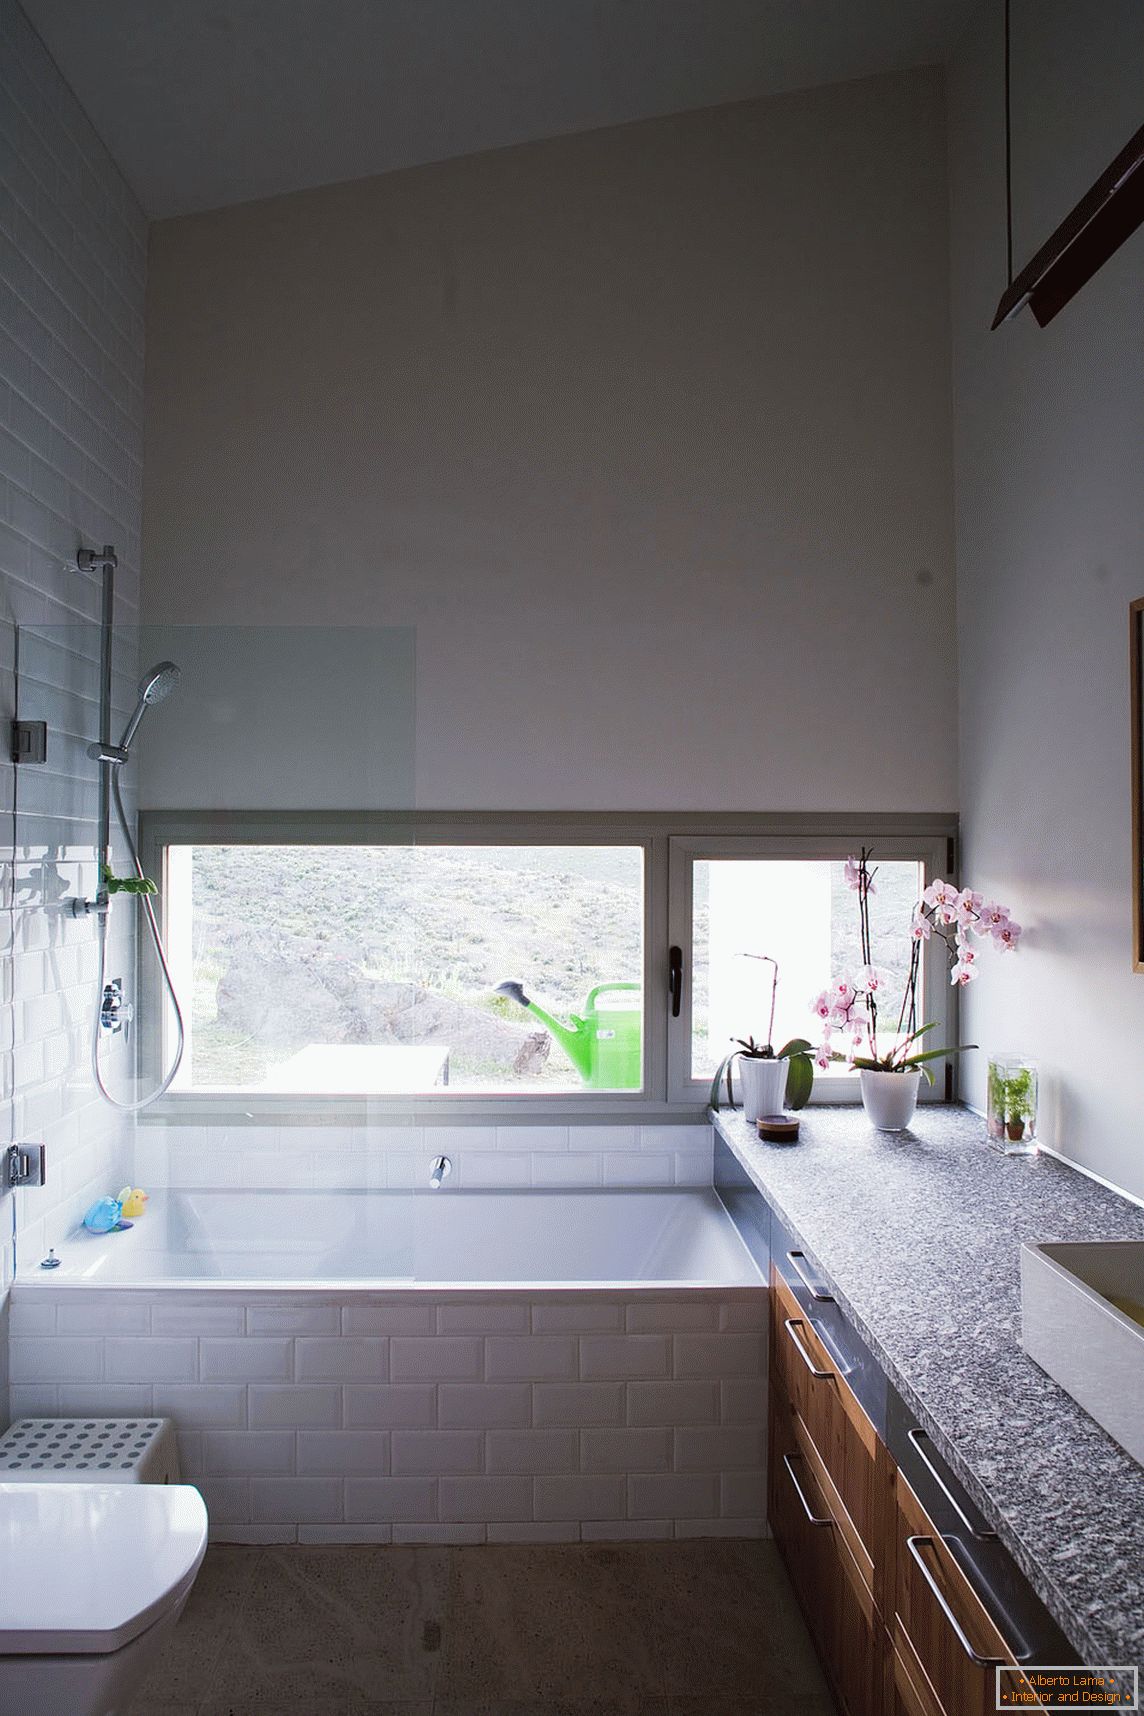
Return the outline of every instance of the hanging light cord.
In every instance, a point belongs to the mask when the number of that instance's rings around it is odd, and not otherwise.
[[[1011,0],[1005,0],[1004,13],[1004,102],[1006,230],[1007,282],[1010,287],[1013,282],[1013,251],[1011,130]]]

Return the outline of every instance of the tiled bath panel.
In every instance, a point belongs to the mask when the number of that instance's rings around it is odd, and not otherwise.
[[[450,1190],[711,1185],[713,1176],[713,1129],[707,1124],[601,1125],[348,1125],[296,1122],[238,1125],[172,1124],[144,1115],[136,1133],[135,1177],[148,1188],[199,1189],[405,1189],[428,1186],[432,1162],[441,1154],[451,1160]]]
[[[10,1380],[13,1416],[147,1413],[175,1419],[184,1474],[205,1494],[215,1541],[266,1543],[470,1543],[757,1536],[764,1532],[766,1288],[574,1292],[347,1293],[63,1287],[16,1284],[11,1305]]]
[[[833,1708],[779,1557],[770,1542],[690,1542],[684,1543],[484,1547],[478,1550],[432,1546],[337,1549],[213,1548],[162,1659],[130,1709],[130,1716],[443,1716],[833,1716]]]

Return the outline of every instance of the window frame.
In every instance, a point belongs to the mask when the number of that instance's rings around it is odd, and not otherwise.
[[[271,1123],[288,1117],[337,1124],[423,1125],[622,1124],[699,1120],[706,1116],[709,1082],[680,1076],[690,1072],[690,857],[730,855],[728,842],[747,854],[838,859],[864,842],[886,856],[916,858],[924,864],[926,881],[938,875],[955,880],[957,820],[953,814],[694,813],[640,812],[228,811],[144,809],[139,816],[139,845],[145,871],[160,880],[159,916],[167,933],[166,848],[171,844],[268,845],[448,844],[467,845],[630,845],[644,850],[644,1087],[635,1092],[445,1092],[404,1096],[360,1096],[259,1092],[170,1092],[140,1116],[141,1122]],[[166,1043],[154,1023],[163,1016],[156,969],[140,937],[138,1054],[141,1080],[159,1082]],[[667,993],[668,949],[675,943],[685,948],[683,1002],[679,1019],[671,1019]],[[856,1101],[856,1081],[816,1079],[816,1101]],[[947,1029],[956,1030],[956,995],[942,990],[941,1001]],[[941,1100],[957,1089],[940,1080],[929,1098]]]
[[[669,850],[669,927],[671,943],[685,948],[683,985],[679,1016],[668,1018],[669,1101],[689,1103],[710,1092],[711,1077],[695,1078],[691,1073],[693,1034],[692,973],[694,964],[693,931],[693,868],[696,861],[770,859],[841,862],[855,851],[854,841],[846,836],[774,834],[674,837]],[[923,865],[923,887],[938,874],[953,881],[947,870],[950,836],[937,836],[920,847],[918,838],[885,833],[879,836],[863,835],[864,844],[875,846],[874,861],[917,861]],[[920,1011],[923,1018],[936,1021],[941,1042],[955,1042],[958,1019],[957,998],[941,958],[926,948]],[[810,1101],[815,1104],[845,1104],[860,1101],[859,1080],[853,1075],[816,1072]],[[918,1099],[925,1101],[945,1101],[952,1082],[939,1073],[932,1088],[923,1081]],[[814,1023],[808,1007],[805,1035],[815,1041]]]

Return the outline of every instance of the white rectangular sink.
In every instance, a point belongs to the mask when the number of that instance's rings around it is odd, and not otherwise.
[[[1030,1356],[1057,1382],[1136,1460],[1144,1465],[1144,1241],[1111,1241],[1095,1243],[1024,1244],[1021,1256],[1023,1344]]]

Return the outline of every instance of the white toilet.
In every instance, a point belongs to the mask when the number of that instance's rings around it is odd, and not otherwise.
[[[199,1493],[190,1486],[0,1483],[0,1716],[117,1716],[126,1709],[152,1666],[156,1652],[179,1616],[202,1562],[207,1542],[207,1510]]]

